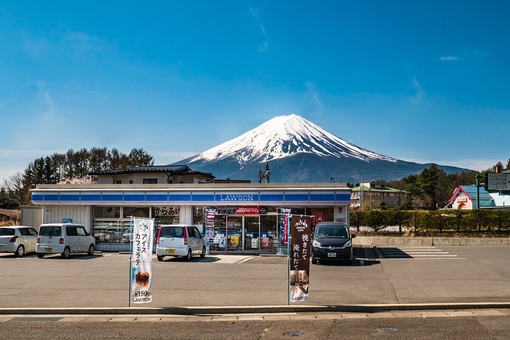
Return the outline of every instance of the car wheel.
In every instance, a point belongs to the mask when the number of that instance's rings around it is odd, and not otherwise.
[[[94,245],[92,243],[89,247],[88,254],[89,255],[91,256],[94,255],[95,249]]]
[[[186,257],[186,261],[191,261],[192,257],[192,253],[191,249],[187,251],[189,252],[188,253]]]
[[[206,254],[206,250],[205,245],[202,249],[202,251],[200,257],[203,258],[204,258]]]
[[[311,261],[313,265],[314,264],[317,264],[318,262],[316,258],[312,257]]]
[[[157,256],[157,260],[159,261],[163,261],[164,256],[158,255]]]
[[[38,253],[36,254],[38,258],[43,258],[44,256],[44,254],[42,253]]]
[[[16,256],[18,257],[22,257],[24,255],[25,251],[25,249],[23,245],[19,245],[15,253]]]
[[[68,247],[67,246],[61,254],[61,257],[67,259],[70,257],[70,248]]]

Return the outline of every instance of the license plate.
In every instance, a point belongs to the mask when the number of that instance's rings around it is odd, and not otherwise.
[[[45,248],[45,252],[49,253],[53,251],[53,249],[51,248]]]
[[[335,253],[329,252],[328,255],[328,257],[337,257],[337,254]]]
[[[173,249],[167,249],[167,254],[174,254],[175,252],[175,250]]]

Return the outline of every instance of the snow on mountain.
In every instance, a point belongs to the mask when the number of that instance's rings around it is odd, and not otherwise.
[[[272,173],[271,182],[323,182],[332,180],[353,183],[363,182],[381,179],[386,180],[400,179],[413,174],[418,174],[430,165],[404,161],[386,156],[361,148],[333,135],[320,127],[297,115],[293,114],[285,116],[278,116],[251,130],[240,136],[192,157],[182,160],[175,164],[185,164],[194,170],[211,173],[218,178],[245,179],[255,182],[261,180],[258,176],[267,161]],[[463,169],[445,166],[438,166],[448,173],[460,173]]]
[[[241,168],[248,162],[261,163],[281,159],[299,154],[311,154],[322,157],[332,156],[340,158],[356,159],[368,162],[374,160],[380,160],[392,162],[397,162],[397,159],[378,154],[364,149],[350,143],[330,133],[311,122],[295,114],[283,116],[278,116],[247,132],[238,137],[217,146],[186,160],[191,163],[199,161],[205,162],[218,161],[229,158],[235,158]]]

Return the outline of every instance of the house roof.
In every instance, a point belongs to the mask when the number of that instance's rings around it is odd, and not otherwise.
[[[115,175],[122,174],[145,173],[161,173],[161,172],[174,175],[182,175],[197,174],[205,176],[211,178],[216,178],[210,173],[205,173],[193,170],[186,165],[179,165],[172,164],[168,165],[164,165],[144,166],[128,168],[107,170],[96,172],[92,172],[88,175]]]
[[[376,192],[383,193],[381,192],[388,193],[407,193],[406,191],[392,188],[390,187],[369,187],[364,185],[362,186],[357,186],[353,188],[352,187],[352,192],[356,192],[360,191],[367,192]]]
[[[510,195],[501,195],[498,193],[490,193],[490,195],[493,199],[496,206],[499,207],[506,207],[510,208]]]
[[[20,217],[21,211],[19,210],[1,209],[0,210],[0,217],[4,217],[4,216],[11,219],[19,219]]]
[[[450,198],[449,202],[454,202],[462,193],[468,197],[474,202],[476,202],[477,196],[477,185],[463,185],[457,187],[454,192]],[[480,206],[495,206],[494,200],[490,194],[482,187],[479,187],[478,197],[480,201]]]

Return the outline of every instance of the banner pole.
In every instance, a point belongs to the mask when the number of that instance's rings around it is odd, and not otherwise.
[[[287,289],[288,305],[290,305],[290,270],[291,266],[290,263],[291,259],[290,254],[290,249],[291,233],[290,235],[291,230],[290,219],[291,216],[290,211],[287,215],[287,256],[288,262],[287,260],[288,265],[287,274],[288,278]]]
[[[130,241],[129,252],[130,256],[129,257],[129,275],[128,294],[128,307],[131,307],[131,302],[132,276],[132,249],[133,229],[133,218],[134,217],[130,216]]]

